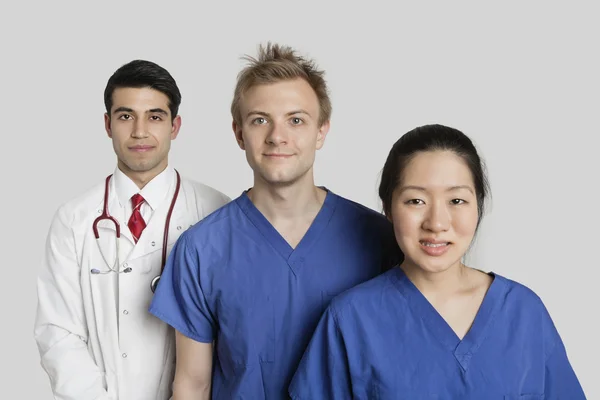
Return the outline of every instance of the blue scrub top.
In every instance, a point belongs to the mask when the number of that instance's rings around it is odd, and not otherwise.
[[[555,400],[560,399],[577,400],[586,398],[571,366],[561,339],[544,305],[537,295],[525,286],[492,273],[493,281],[467,335],[461,340],[399,267],[394,269],[343,294],[332,301],[320,322],[290,386],[291,399],[426,399],[489,400],[502,399]]]
[[[179,238],[170,255],[150,308],[150,312],[186,336],[200,342],[215,342],[212,399],[286,399],[290,380],[322,314],[334,296],[387,270],[401,260],[401,254],[394,237],[392,225],[383,215],[328,191],[321,209],[299,244],[293,249],[252,203],[246,192],[190,228]]]

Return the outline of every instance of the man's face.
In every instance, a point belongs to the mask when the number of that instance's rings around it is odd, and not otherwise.
[[[167,166],[171,140],[175,139],[180,129],[181,121],[179,115],[173,119],[170,113],[168,97],[162,92],[149,88],[116,88],[113,93],[112,98],[113,104],[109,114],[105,114],[105,128],[108,135],[113,140],[113,147],[118,159],[118,166],[124,173],[142,176],[156,176]]]
[[[325,137],[329,129],[329,121],[319,126],[319,102],[315,92],[305,80],[300,78],[269,84],[256,85],[243,94],[240,100],[241,124],[232,123],[238,145],[246,152],[247,160],[254,172],[255,181],[260,180],[270,185],[290,185],[306,177],[312,178],[312,170],[317,150],[323,146]]]

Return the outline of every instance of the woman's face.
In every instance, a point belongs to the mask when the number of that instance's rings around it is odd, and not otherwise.
[[[397,241],[405,256],[404,267],[412,268],[416,267],[427,272],[441,272],[459,264],[470,245],[476,230],[478,219],[478,210],[473,177],[465,161],[453,151],[429,151],[416,153],[407,164],[401,177],[401,181],[393,193],[390,211]]]

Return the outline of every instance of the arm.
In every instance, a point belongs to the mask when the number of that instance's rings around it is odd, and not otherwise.
[[[559,342],[546,362],[546,365],[544,398],[550,400],[560,400],[564,399],[575,400],[586,400],[586,397],[573,369],[568,359],[563,343]]]
[[[346,350],[342,334],[336,321],[334,308],[331,304],[323,315],[307,348],[296,372],[289,388],[289,394],[293,400],[324,399],[352,399],[352,385]]]
[[[212,343],[216,335],[216,328],[217,324],[205,296],[200,281],[210,279],[205,275],[201,275],[200,262],[200,255],[201,251],[196,248],[196,240],[185,231],[179,238],[175,244],[169,256],[149,309],[150,313],[174,328],[176,332],[176,346],[177,358],[173,400],[196,399],[200,392],[210,399],[213,359],[212,355],[213,351]]]
[[[544,329],[547,345],[545,368],[545,380],[544,398],[548,400],[560,400],[564,399],[573,400],[586,400],[586,397],[568,358],[564,344],[545,306],[542,306],[544,325]]]
[[[55,398],[61,400],[109,400],[105,386],[103,374],[89,354],[87,346],[88,335],[80,283],[80,267],[76,258],[74,238],[68,225],[64,209],[57,212],[51,225],[46,244],[46,251],[41,271],[37,280],[38,303],[34,331],[34,335],[41,358],[41,365],[49,376],[51,388]]]
[[[177,360],[175,377],[173,387],[173,400],[209,400],[211,396],[212,362],[212,343],[207,343],[197,342],[176,331],[176,338]]]

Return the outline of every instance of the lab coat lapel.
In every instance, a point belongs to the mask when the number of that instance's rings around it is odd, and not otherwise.
[[[142,234],[138,242],[133,249],[128,259],[132,261],[137,258],[145,256],[156,251],[162,251],[163,247],[163,238],[168,210],[170,206],[172,197],[170,195],[155,212]],[[174,243],[183,231],[191,225],[190,219],[192,218],[187,211],[188,209],[183,191],[180,191],[172,213],[168,234],[168,249]]]

